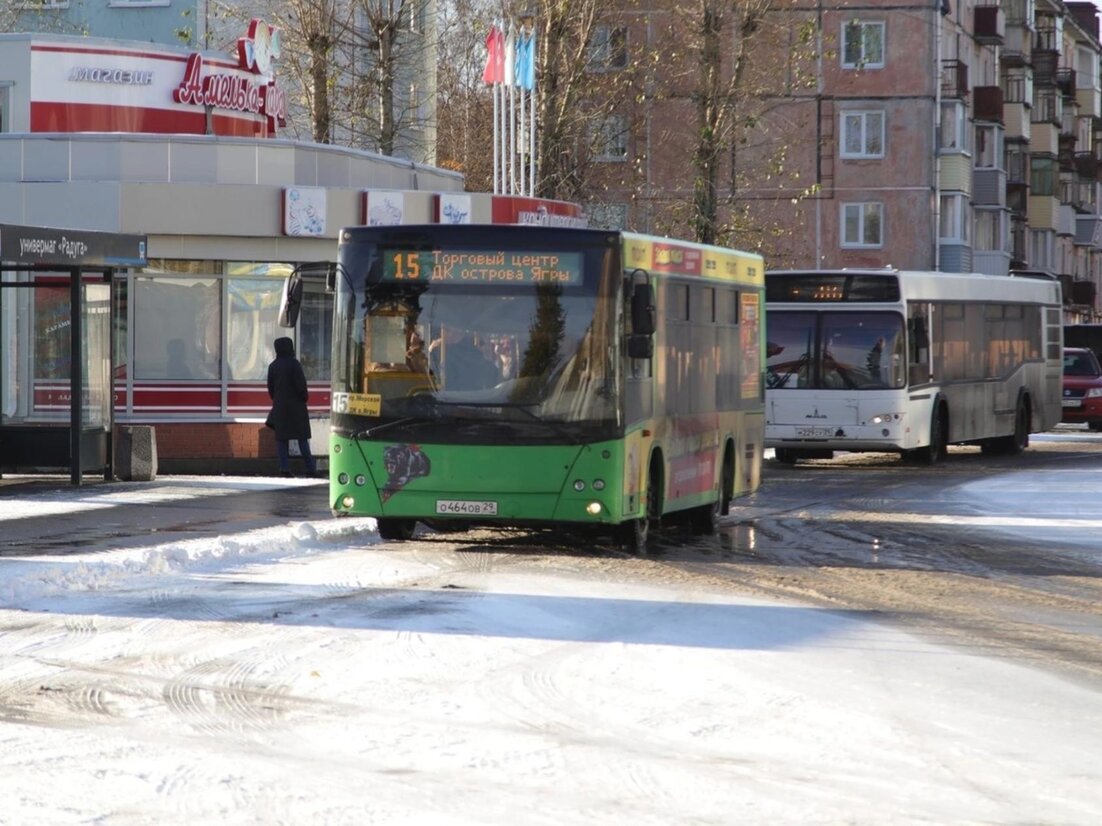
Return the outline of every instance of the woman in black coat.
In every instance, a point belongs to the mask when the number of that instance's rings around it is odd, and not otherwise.
[[[285,476],[291,476],[289,444],[290,440],[296,440],[310,476],[316,475],[316,462],[311,452],[309,442],[311,432],[307,404],[308,398],[307,383],[301,363],[295,356],[293,339],[281,336],[274,341],[275,360],[270,363],[267,374],[267,385],[272,407],[265,424],[274,429],[280,473]]]

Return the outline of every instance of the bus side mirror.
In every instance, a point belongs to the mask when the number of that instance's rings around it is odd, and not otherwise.
[[[635,334],[628,337],[627,344],[627,350],[629,358],[638,359],[648,359],[653,357],[654,349],[653,339],[651,335]]]
[[[654,333],[656,329],[656,315],[653,286],[648,283],[639,283],[634,285],[631,297],[631,317],[633,337],[638,336],[648,336]]]
[[[296,268],[284,283],[281,297],[278,323],[280,327],[292,328],[296,326],[302,301],[303,281],[301,271]]]

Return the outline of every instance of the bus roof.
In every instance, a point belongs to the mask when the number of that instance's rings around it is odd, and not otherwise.
[[[725,247],[621,231],[624,269],[640,268],[653,273],[692,276],[760,285],[764,284],[764,262],[761,255]]]
[[[999,275],[980,273],[958,273],[935,271],[898,270],[893,268],[871,268],[855,269],[840,268],[811,270],[768,270],[765,276],[880,275],[893,275],[899,278],[900,293],[905,300],[975,301],[996,299],[1058,305],[1062,303],[1059,282],[1046,276],[1033,274]]]

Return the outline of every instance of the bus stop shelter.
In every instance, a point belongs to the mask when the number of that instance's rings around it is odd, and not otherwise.
[[[80,485],[83,474],[101,471],[108,480],[114,477],[114,378],[115,328],[112,322],[115,301],[113,276],[117,269],[146,265],[147,239],[139,235],[0,224],[0,472],[18,470],[69,469],[72,485]]]

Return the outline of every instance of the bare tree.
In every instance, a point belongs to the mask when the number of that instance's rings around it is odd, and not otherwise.
[[[438,33],[437,139],[436,152],[438,165],[463,173],[468,191],[491,191],[492,185],[493,106],[488,86],[483,82],[482,75],[486,60],[485,39],[496,18],[495,4],[490,0],[452,0],[442,5]]]

